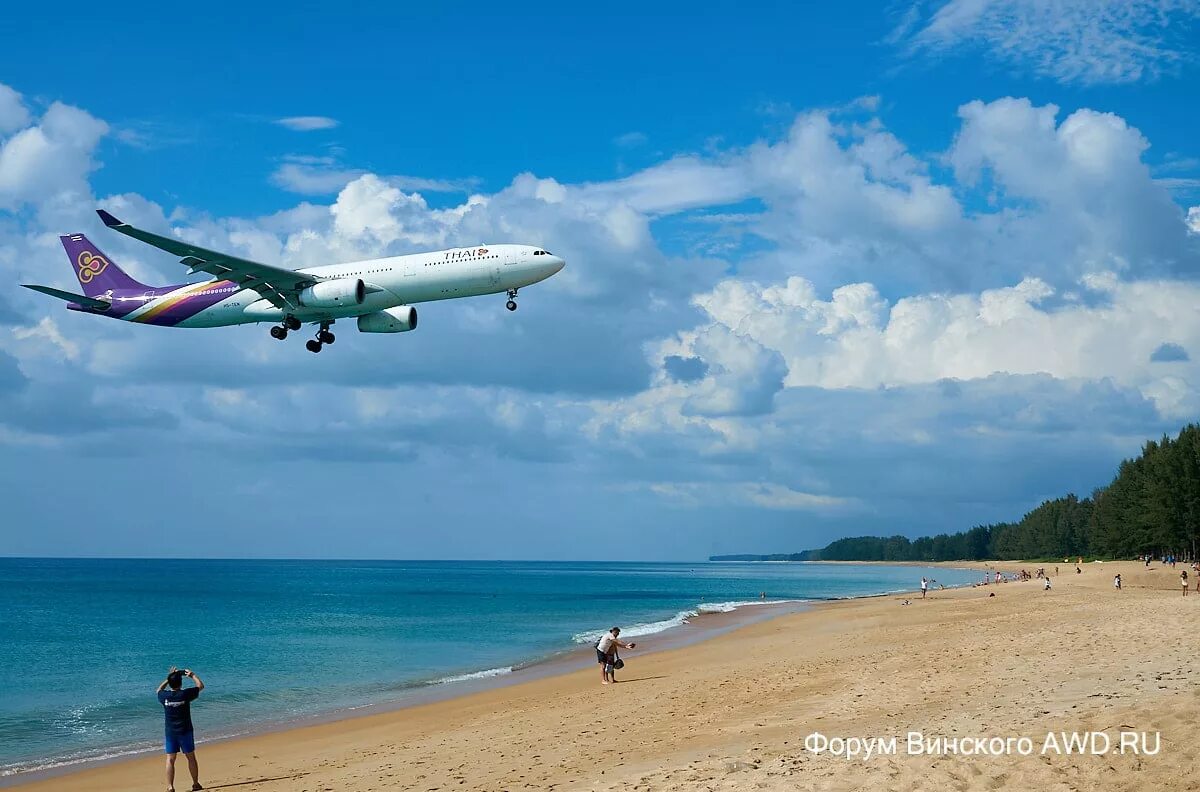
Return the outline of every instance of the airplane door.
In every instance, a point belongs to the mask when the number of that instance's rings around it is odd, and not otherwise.
[[[503,264],[507,262],[509,253],[502,253],[495,258],[489,258],[484,260],[484,267],[487,280],[487,284],[489,288],[499,288],[501,281],[501,269]]]

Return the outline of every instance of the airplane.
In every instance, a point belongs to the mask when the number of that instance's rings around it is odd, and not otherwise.
[[[132,322],[173,327],[206,328],[272,321],[270,336],[281,341],[307,323],[319,329],[305,347],[315,353],[336,340],[330,328],[336,320],[354,318],[360,333],[398,333],[417,329],[417,303],[506,292],[508,311],[516,311],[518,290],[551,277],[566,265],[563,259],[538,246],[515,244],[481,245],[293,270],[254,262],[135,228],[101,209],[96,211],[107,227],[179,257],[190,275],[201,271],[215,277],[209,281],[153,288],[133,279],[81,233],[59,236],[84,293],[80,295],[42,285],[20,284],[26,288],[66,301],[69,309]]]

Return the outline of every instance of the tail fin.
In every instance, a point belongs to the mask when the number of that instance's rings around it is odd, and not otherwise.
[[[149,288],[132,278],[118,267],[81,233],[59,236],[86,297],[96,297],[112,290],[143,290]]]

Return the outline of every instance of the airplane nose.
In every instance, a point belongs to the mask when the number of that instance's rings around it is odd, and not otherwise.
[[[564,259],[553,255],[550,262],[553,268],[551,274],[555,274],[563,269],[566,263]]]

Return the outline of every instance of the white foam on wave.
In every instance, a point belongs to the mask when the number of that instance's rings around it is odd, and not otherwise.
[[[83,763],[101,761],[143,754],[153,749],[153,743],[113,749],[107,752],[81,752],[49,760],[18,762],[12,764],[0,766],[0,777],[50,770]]]
[[[701,603],[691,610],[681,611],[672,618],[653,622],[637,624],[621,628],[621,636],[624,638],[654,634],[690,623],[691,619],[703,614],[716,613],[728,613],[743,607],[800,603],[806,600],[749,600],[706,603]],[[573,642],[581,644],[594,643],[609,630],[604,629],[580,632],[573,636]]]
[[[490,678],[507,674],[513,671],[513,667],[502,667],[446,677],[431,681],[427,684],[434,685],[448,684],[473,680]]]
[[[644,623],[621,628],[621,638],[641,636],[660,632],[689,623],[689,620],[700,614],[697,610],[680,611],[672,618],[654,622]],[[573,636],[573,642],[582,644],[594,643],[609,630],[601,629],[578,633]]]
[[[746,601],[731,601],[711,603],[702,603],[697,606],[699,613],[728,613],[744,607],[778,605],[804,602],[804,600],[789,599],[777,600],[767,600],[762,599]]]

